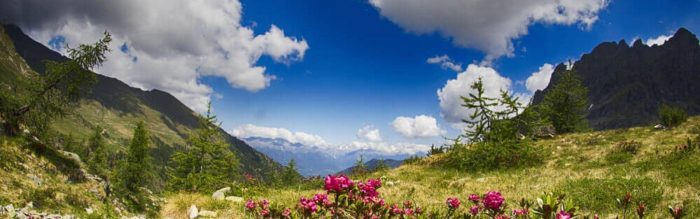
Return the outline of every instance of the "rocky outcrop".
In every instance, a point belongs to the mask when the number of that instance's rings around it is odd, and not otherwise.
[[[590,105],[587,117],[591,127],[598,130],[603,129],[620,128],[644,125],[651,125],[657,121],[657,110],[662,103],[682,107],[691,115],[700,114],[700,87],[698,83],[700,79],[700,45],[696,36],[685,28],[680,28],[670,39],[661,46],[655,45],[649,46],[637,40],[630,46],[623,40],[619,42],[607,42],[599,44],[588,54],[583,55],[573,66],[573,70],[582,78],[584,85],[588,88]],[[568,68],[562,64],[555,68],[548,87],[542,91],[537,91],[533,98],[533,104],[538,104],[543,100],[544,96],[558,81],[561,74]]]

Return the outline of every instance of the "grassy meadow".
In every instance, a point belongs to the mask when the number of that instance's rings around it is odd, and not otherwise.
[[[670,130],[655,130],[650,127],[643,127],[562,135],[551,139],[535,141],[535,146],[543,148],[546,155],[542,165],[526,168],[479,172],[467,172],[443,167],[444,154],[428,157],[392,170],[377,172],[361,177],[353,175],[352,179],[382,178],[384,183],[379,191],[388,203],[399,203],[409,199],[425,209],[445,210],[445,199],[452,195],[464,200],[471,193],[483,194],[487,191],[496,190],[501,192],[509,204],[514,206],[522,198],[533,200],[547,192],[564,194],[578,206],[584,214],[597,213],[603,218],[612,217],[617,213],[616,199],[624,196],[626,192],[631,192],[633,202],[642,201],[646,203],[652,218],[668,218],[667,209],[668,205],[683,205],[690,219],[700,215],[700,156],[699,152],[678,151],[678,147],[700,135],[700,117],[692,117],[685,124]],[[207,194],[168,194],[161,212],[162,217],[185,218],[187,210],[193,203],[203,209],[215,211],[223,218],[240,218],[244,216],[244,202],[213,201]],[[247,199],[268,199],[275,205],[294,207],[302,196],[309,197],[318,192],[323,192],[323,181],[315,180],[298,186],[283,188],[247,188],[233,193]],[[632,150],[623,146],[630,143],[635,145]]]

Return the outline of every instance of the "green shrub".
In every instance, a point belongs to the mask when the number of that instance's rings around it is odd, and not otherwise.
[[[483,142],[477,143],[467,146],[454,147],[448,154],[449,159],[446,164],[450,167],[462,170],[480,171],[526,167],[538,165],[542,163],[545,154],[541,148],[533,147],[528,140],[510,140],[499,142]]]
[[[583,209],[600,213],[610,213],[611,209],[617,209],[615,200],[624,196],[626,192],[630,192],[632,196],[632,203],[642,202],[646,203],[650,213],[658,205],[662,197],[663,193],[658,183],[648,178],[639,178],[625,179],[621,178],[605,179],[599,179],[583,178],[585,179],[570,180],[565,182],[557,188],[557,193],[564,194]]]
[[[658,112],[661,123],[661,124],[667,127],[673,127],[677,126],[681,124],[687,120],[688,116],[684,109],[677,107],[665,105],[663,105],[659,108]]]

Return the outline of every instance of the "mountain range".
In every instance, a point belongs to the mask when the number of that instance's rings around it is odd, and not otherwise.
[[[598,45],[589,53],[584,55],[573,64],[572,70],[582,78],[583,83],[589,90],[589,108],[587,117],[591,128],[599,130],[604,129],[623,128],[642,125],[648,125],[658,121],[657,110],[663,104],[681,107],[691,115],[700,114],[700,45],[696,36],[684,28],[680,28],[675,34],[662,45],[647,45],[637,38],[630,47],[624,40],[617,42],[605,42]],[[538,104],[543,100],[544,96],[557,82],[563,72],[567,70],[567,65],[561,64],[555,68],[548,86],[544,90],[535,92],[533,99],[533,104]]]
[[[97,74],[97,83],[91,91],[79,104],[73,113],[66,117],[56,120],[52,126],[55,130],[64,135],[81,140],[87,139],[94,127],[104,128],[107,141],[114,145],[118,145],[117,150],[124,149],[131,137],[133,128],[136,122],[143,121],[150,133],[154,144],[151,153],[159,167],[165,166],[170,156],[174,151],[184,149],[187,137],[198,125],[197,114],[170,94],[159,90],[152,90],[146,91],[132,87],[114,78]],[[65,61],[67,58],[30,38],[18,27],[14,25],[3,25],[0,29],[0,45],[2,45],[0,69],[0,88],[16,89],[20,85],[17,81],[30,80],[30,74],[42,74],[45,68],[42,60]],[[270,174],[280,170],[281,166],[264,154],[257,151],[244,142],[235,137],[228,134],[223,130],[219,130],[239,159],[242,173],[250,173],[257,177],[268,178]],[[10,92],[5,89],[1,92]]]
[[[322,147],[290,142],[284,139],[276,138],[247,137],[242,139],[247,143],[259,151],[269,156],[277,162],[284,164],[288,163],[291,159],[295,160],[299,173],[305,176],[322,176],[340,172],[355,165],[360,156],[365,161],[384,159],[400,161],[414,155],[404,153],[392,154],[370,149],[361,149],[349,151],[331,151]]]

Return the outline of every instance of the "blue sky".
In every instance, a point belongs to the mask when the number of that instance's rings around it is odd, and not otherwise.
[[[375,125],[387,139],[398,141],[406,140],[391,129],[390,123],[397,116],[429,115],[440,118],[440,110],[436,92],[448,80],[457,76],[455,72],[425,63],[428,57],[446,54],[458,62],[466,64],[478,62],[484,58],[484,52],[454,45],[450,40],[436,33],[420,35],[409,33],[382,16],[373,6],[362,0],[338,1],[273,1],[243,1],[245,24],[255,24],[255,31],[264,32],[271,23],[283,27],[288,35],[302,37],[309,42],[310,48],[303,61],[289,65],[279,64],[263,58],[262,63],[278,76],[269,88],[255,93],[227,88],[227,84],[221,78],[206,78],[205,83],[212,84],[225,98],[213,102],[217,112],[225,122],[224,127],[230,128],[249,123],[263,126],[280,127],[319,135],[334,143],[345,143],[355,140],[357,128],[367,124]],[[492,64],[499,73],[516,81],[523,81],[545,63],[555,64],[570,59],[575,60],[601,42],[626,39],[630,45],[633,38],[646,39],[672,33],[681,26],[697,32],[700,5],[698,1],[613,1],[599,15],[599,20],[587,31],[576,25],[534,24],[528,28],[528,34],[514,41],[517,46],[514,57],[501,57]],[[438,122],[453,138],[458,132],[439,118]],[[423,143],[442,142],[439,138],[409,139]],[[516,86],[517,91],[525,91],[524,86]]]
[[[532,94],[533,89],[545,86],[551,71],[545,64],[555,64],[577,59],[601,42],[625,39],[629,45],[637,37],[650,45],[655,38],[660,43],[681,26],[695,33],[700,32],[700,0],[663,1],[659,0],[506,0],[500,1],[478,0],[349,0],[335,1],[313,0],[215,0],[203,2],[158,0],[145,2],[134,0],[97,2],[87,1],[83,8],[75,8],[63,0],[49,3],[31,0],[19,5],[0,5],[6,8],[30,7],[26,10],[4,11],[1,19],[17,23],[33,37],[58,51],[66,52],[63,43],[71,45],[92,42],[106,29],[115,36],[113,52],[98,73],[115,77],[139,88],[167,90],[193,109],[201,111],[210,99],[225,129],[240,136],[274,136],[304,143],[320,142],[334,148],[350,145],[374,147],[392,147],[399,151],[406,145],[442,144],[444,137],[454,137],[460,133],[459,117],[466,115],[455,99],[470,92],[465,84],[478,76],[485,77],[490,90],[506,89],[524,98]],[[443,57],[460,68],[452,69],[429,63],[428,58]]]

